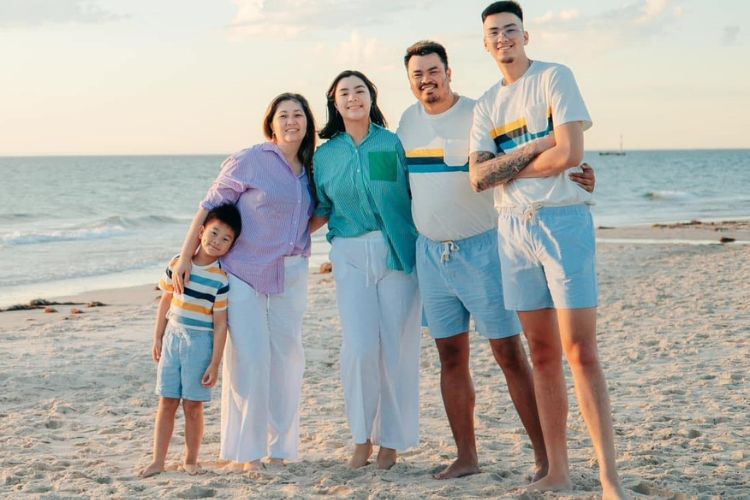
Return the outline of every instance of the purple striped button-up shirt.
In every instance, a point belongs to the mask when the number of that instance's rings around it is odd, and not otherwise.
[[[283,292],[285,256],[303,255],[309,257],[311,244],[309,222],[313,209],[308,176],[305,172],[300,176],[296,175],[277,146],[271,143],[264,143],[236,153],[224,161],[219,175],[201,203],[201,207],[208,210],[225,203],[232,203],[236,205],[242,217],[242,231],[231,251],[221,259],[224,269],[246,282],[260,293],[275,294]]]

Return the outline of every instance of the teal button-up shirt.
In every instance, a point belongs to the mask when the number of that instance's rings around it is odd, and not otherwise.
[[[318,204],[314,215],[329,217],[327,238],[330,243],[335,237],[356,237],[372,231],[382,231],[389,247],[388,268],[411,273],[415,262],[415,245],[417,234],[412,218],[408,174],[404,150],[396,134],[372,123],[368,133],[358,147],[348,133],[339,133],[317,149],[314,156],[314,178],[317,190]]]

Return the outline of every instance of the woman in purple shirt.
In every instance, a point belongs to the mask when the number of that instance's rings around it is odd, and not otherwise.
[[[311,245],[309,223],[315,203],[312,175],[312,158],[315,146],[314,120],[307,101],[301,95],[286,93],[276,97],[269,106],[263,121],[263,132],[268,141],[236,153],[223,162],[221,171],[202,202],[185,239],[179,263],[174,272],[175,287],[180,289],[190,275],[191,257],[197,248],[199,231],[210,208],[226,203],[235,203],[242,217],[243,230],[232,249],[220,262],[229,275],[229,330],[224,359],[221,416],[221,458],[230,461],[232,470],[257,470],[263,467],[261,459],[267,457],[270,463],[280,464],[297,458],[299,438],[299,405],[304,363],[304,354],[301,339],[302,319],[306,303],[308,263]]]

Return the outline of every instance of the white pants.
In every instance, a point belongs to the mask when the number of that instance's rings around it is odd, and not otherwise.
[[[224,359],[221,416],[221,459],[244,463],[266,457],[292,460],[297,458],[299,439],[299,403],[305,361],[301,337],[302,322],[307,294],[308,258],[286,257],[285,266],[284,292],[276,295],[259,294],[245,282],[230,274],[229,309],[228,314],[229,330]]]
[[[341,356],[341,374],[349,426],[355,443],[361,444],[369,440],[384,447],[402,450],[418,445],[419,405],[420,304],[416,275],[388,269],[386,264],[387,247],[381,232],[374,232],[355,238],[334,238],[331,255],[343,336]]]

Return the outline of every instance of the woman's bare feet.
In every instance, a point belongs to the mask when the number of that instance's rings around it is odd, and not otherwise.
[[[362,467],[368,464],[368,461],[372,453],[372,444],[369,440],[365,443],[361,444],[355,444],[354,452],[348,463],[348,467],[354,469]]]
[[[479,473],[480,471],[477,461],[461,461],[457,459],[442,471],[433,475],[434,479],[442,480],[449,479],[458,478]]]
[[[376,461],[378,469],[385,470],[389,469],[395,465],[397,458],[397,453],[395,449],[380,446]]]
[[[165,471],[164,463],[152,462],[152,463],[140,471],[138,475],[142,478],[147,478],[161,473]]]
[[[229,462],[222,467],[222,469],[228,472],[239,473],[243,472],[245,464],[244,463],[232,462]]]
[[[282,469],[286,466],[286,461],[285,463],[284,459],[278,458],[269,458],[267,462],[266,461],[266,466],[277,470]]]
[[[254,472],[261,471],[265,468],[263,463],[259,460],[255,460],[244,464],[243,471],[246,472]]]

